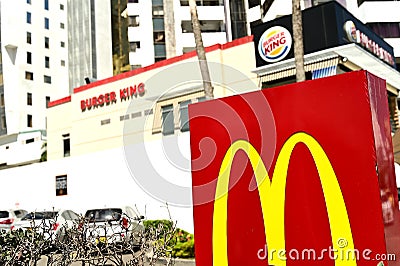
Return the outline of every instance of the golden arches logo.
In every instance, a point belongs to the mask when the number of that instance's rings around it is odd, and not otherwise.
[[[221,165],[217,182],[214,206],[212,239],[213,249],[213,266],[228,266],[227,231],[227,212],[229,181],[232,164],[235,154],[240,150],[244,151],[247,155],[252,166],[257,183],[264,223],[264,227],[267,245],[269,250],[285,251],[284,209],[286,180],[290,157],[295,146],[299,143],[305,144],[308,148],[314,160],[317,170],[319,174],[325,200],[330,226],[333,250],[342,250],[346,254],[351,254],[354,250],[354,243],[346,206],[337,178],[329,159],[320,144],[311,136],[303,132],[299,132],[291,136],[284,144],[278,156],[271,182],[268,173],[260,156],[254,147],[248,142],[243,140],[239,140],[233,143],[228,150],[225,155]],[[357,265],[356,260],[350,256],[350,258],[337,257],[335,261],[335,266],[352,266]],[[286,261],[275,257],[268,257],[268,261],[269,265],[286,265]],[[344,247],[340,245],[338,239],[346,239],[348,244]]]

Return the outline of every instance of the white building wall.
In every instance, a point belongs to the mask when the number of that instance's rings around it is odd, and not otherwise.
[[[40,160],[43,149],[43,145],[45,141],[40,131],[33,131],[22,134],[18,134],[15,142],[8,143],[0,146],[0,165],[16,166],[32,162],[37,162]]]
[[[0,196],[0,208],[22,208],[30,211],[57,208],[71,209],[82,214],[88,209],[93,208],[128,206],[137,207],[138,211],[148,219],[169,219],[169,215],[164,202],[157,200],[147,192],[142,190],[140,186],[131,175],[131,169],[127,166],[125,157],[122,148],[100,152],[41,163],[32,164],[22,167],[8,169],[0,171],[0,181],[5,188]],[[177,226],[193,233],[192,206],[176,206],[170,205],[171,218],[177,222]],[[177,180],[182,184],[181,180],[186,180],[185,185],[190,189],[190,172],[178,171],[166,161],[160,161],[163,171],[175,171]],[[60,175],[67,175],[67,196],[56,196],[56,187],[55,178]],[[189,138],[185,137],[186,144],[189,145]],[[158,146],[162,143],[155,143],[154,146]],[[187,201],[191,201],[190,194]]]
[[[139,3],[128,3],[127,8],[127,12],[129,16],[134,15],[139,15],[140,23],[138,27],[128,27],[128,38],[129,42],[140,41],[140,48],[137,49],[136,52],[130,52],[129,57],[129,61],[131,65],[138,65],[145,66],[150,65],[154,63],[154,55],[153,32],[152,9],[152,1],[139,1]]]
[[[194,36],[192,32],[188,33],[183,32],[181,27],[182,21],[191,21],[190,10],[188,6],[180,6],[180,5],[175,8],[176,38],[177,39],[176,44],[177,55],[183,54],[183,48],[195,47]],[[223,21],[224,25],[226,23],[225,16],[225,11],[224,6],[198,6],[197,8],[199,20],[218,20]],[[218,43],[222,44],[228,41],[226,32],[224,31],[222,32],[203,32],[202,37],[204,46],[210,46]]]

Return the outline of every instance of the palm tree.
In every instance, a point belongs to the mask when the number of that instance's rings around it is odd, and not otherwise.
[[[214,98],[213,89],[211,82],[207,61],[201,33],[200,23],[198,18],[196,0],[189,0],[190,11],[191,15],[192,26],[195,40],[197,56],[199,61],[200,69],[202,77],[204,89],[206,98],[210,99]]]
[[[296,73],[296,81],[299,82],[305,80],[304,57],[303,35],[302,22],[302,14],[300,4],[300,0],[292,0],[292,19],[293,31],[294,49],[294,53]]]

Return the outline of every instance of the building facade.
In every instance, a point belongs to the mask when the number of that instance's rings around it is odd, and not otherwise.
[[[114,74],[129,70],[151,65],[155,62],[183,54],[193,50],[195,46],[189,8],[189,1],[177,0],[155,0],[149,1],[127,0],[112,0],[114,25],[122,25],[114,29],[120,34],[114,34]],[[248,1],[242,0],[238,1],[220,0],[202,0],[196,2],[202,33],[203,42],[206,47],[218,43],[225,43],[246,36],[250,35],[250,22],[260,20],[260,1]],[[127,26],[127,39],[124,40],[125,30]],[[117,16],[119,11],[124,20]],[[126,4],[126,9],[120,8]]]
[[[45,137],[46,123],[46,109],[50,101],[68,94],[68,52],[67,1],[61,0],[56,2],[47,0],[39,1],[28,1],[0,1],[1,45],[0,115],[1,122],[0,129],[0,140],[1,144],[0,148],[6,155],[22,149],[15,150],[15,144],[12,140],[18,139],[17,146],[24,146],[23,152],[32,154],[28,161],[40,159],[41,151],[40,146]],[[1,160],[0,165],[3,166],[20,162],[13,159],[9,162],[7,158],[13,157],[9,156]],[[34,153],[31,147],[35,145],[39,147]],[[41,132],[32,138],[32,131]],[[34,143],[39,141],[39,146]]]
[[[0,151],[5,155],[0,158],[0,167],[8,167],[40,160],[45,143],[47,123],[46,112],[48,103],[52,100],[69,95],[73,88],[80,86],[94,79],[112,77],[112,69],[110,4],[104,1],[83,1],[67,0],[53,1],[45,0],[35,1],[27,0],[14,2],[6,1],[0,1],[1,38],[1,52],[0,61],[1,65],[0,94]]]
[[[111,6],[109,1],[79,0],[68,0],[67,5],[68,48],[68,62],[69,92],[72,93],[73,89],[83,85],[94,80],[107,78],[113,75],[112,66],[112,35],[111,20],[110,16],[111,12]]]
[[[135,208],[148,219],[166,219],[170,218],[164,202],[168,202],[171,217],[178,222],[178,226],[193,233],[189,139],[187,107],[189,103],[195,103],[205,99],[196,55],[194,51],[183,55],[162,61],[147,67],[120,74],[110,78],[93,82],[75,89],[73,95],[50,102],[48,112],[47,161],[0,171],[0,180],[6,184],[17,183],[22,185],[14,186],[0,195],[1,206],[17,207],[29,210],[59,208],[75,209],[78,213],[84,213],[86,209],[129,205]],[[255,65],[254,50],[251,35],[223,45],[218,44],[206,48],[216,98],[258,89],[257,84],[257,75],[251,72]],[[64,195],[57,195],[56,188],[63,186]]]

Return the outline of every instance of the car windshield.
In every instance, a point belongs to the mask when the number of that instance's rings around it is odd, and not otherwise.
[[[19,218],[20,218],[27,214],[27,211],[23,210],[15,210],[14,213],[18,219]]]
[[[8,211],[0,211],[0,218],[8,218],[9,216],[9,215]]]
[[[25,215],[22,219],[23,220],[30,220],[35,219],[33,220],[51,219],[55,219],[57,214],[57,212],[54,212],[51,211],[47,212],[41,212],[29,213]]]
[[[116,221],[121,219],[122,209],[117,208],[114,208],[110,209],[100,209],[88,210],[85,215],[85,218],[92,222]]]

